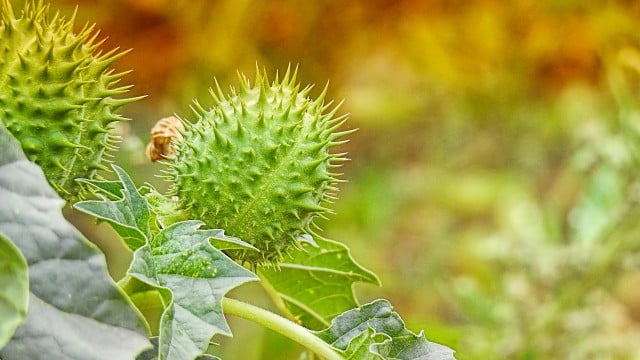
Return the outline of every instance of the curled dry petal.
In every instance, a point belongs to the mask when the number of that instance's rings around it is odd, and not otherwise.
[[[153,162],[167,158],[173,158],[175,155],[175,150],[173,144],[174,141],[179,141],[183,139],[182,134],[185,130],[184,126],[180,120],[174,116],[173,116],[163,118],[156,122],[151,131],[151,141],[147,146],[145,150],[147,157]]]

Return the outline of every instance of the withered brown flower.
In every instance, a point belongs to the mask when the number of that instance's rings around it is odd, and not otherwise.
[[[171,158],[176,154],[173,145],[174,140],[183,140],[182,134],[185,130],[184,126],[180,120],[174,116],[170,116],[158,120],[151,130],[151,141],[147,146],[145,150],[146,156],[153,162],[155,162],[167,158]]]

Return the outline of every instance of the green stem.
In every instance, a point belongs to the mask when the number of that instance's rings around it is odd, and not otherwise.
[[[223,298],[222,303],[223,309],[225,313],[249,320],[281,334],[302,345],[324,359],[329,360],[344,360],[344,358],[329,345],[314,335],[307,329],[285,318],[266,310],[244,302],[228,298]]]

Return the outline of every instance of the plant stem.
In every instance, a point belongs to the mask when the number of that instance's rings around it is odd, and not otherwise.
[[[329,345],[314,335],[307,329],[283,317],[261,308],[238,300],[227,298],[223,298],[222,303],[223,309],[225,313],[249,320],[281,334],[302,345],[324,359],[329,360],[345,360],[342,356]]]

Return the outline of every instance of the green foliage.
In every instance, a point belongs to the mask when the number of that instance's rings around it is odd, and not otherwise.
[[[86,26],[77,34],[73,33],[74,19],[66,20],[58,14],[50,18],[48,6],[39,1],[27,0],[20,16],[16,16],[8,0],[3,0],[0,6],[0,48],[3,52],[0,62],[0,117],[4,125],[20,142],[28,158],[42,167],[50,183],[62,197],[68,200],[76,199],[82,190],[75,179],[79,177],[91,177],[98,169],[104,169],[103,160],[105,152],[115,147],[116,139],[109,132],[112,124],[124,119],[114,112],[121,106],[135,100],[115,97],[127,91],[129,86],[115,87],[125,73],[114,74],[107,69],[123,54],[114,50],[101,55],[96,53],[101,43],[96,41],[92,26]]]
[[[12,242],[0,233],[0,284],[3,284],[0,290],[0,319],[3,319],[0,323],[0,349],[7,343],[13,334],[17,326],[24,322],[27,316],[28,298],[29,294],[28,283],[28,273],[26,261],[20,252]]]
[[[246,248],[248,252],[258,250],[240,240],[224,235],[222,230],[197,230],[204,223],[200,221],[189,220],[166,224],[155,224],[160,230],[149,236],[145,245],[137,248],[127,278],[122,285],[149,321],[160,321],[159,325],[151,324],[154,333],[159,333],[159,359],[192,359],[204,353],[210,338],[216,334],[232,335],[222,314],[223,297],[229,289],[258,278],[219,251]],[[329,325],[332,319],[346,319],[352,317],[351,309],[357,305],[351,285],[358,280],[377,284],[377,277],[357,264],[344,245],[324,239],[316,239],[317,245],[292,252],[291,261],[278,263],[279,269],[261,268],[262,283],[287,314],[307,328],[323,328]],[[149,222],[157,220],[158,216],[147,216],[153,209],[125,172],[114,165],[120,184],[86,180],[104,199],[100,201],[85,201],[77,203],[74,207],[108,222],[123,236],[138,225],[131,221],[126,228],[123,214],[140,213]],[[432,356],[436,350],[449,349],[440,345],[427,342],[424,336],[410,333],[403,328],[385,332],[387,337],[382,338],[374,333],[367,337],[359,335],[358,346],[354,345],[346,353],[350,359],[367,359],[373,354],[387,358],[398,355],[400,347],[410,354],[422,354]],[[234,301],[224,306],[225,310],[233,309],[232,314],[247,317],[268,327],[283,321],[285,325],[276,325],[273,330],[299,332],[294,324],[259,309]],[[393,322],[402,323],[387,302],[377,302],[374,306],[386,306]],[[373,338],[383,341],[372,343],[376,352],[362,352],[362,346]],[[339,350],[345,350],[340,343],[327,342]],[[152,189],[147,189],[149,194],[158,194]],[[158,204],[168,201],[155,199]],[[144,227],[153,228],[148,222]],[[119,190],[120,198],[114,197]],[[162,311],[161,319],[156,315]]]
[[[405,360],[413,359],[436,360],[454,360],[453,351],[447,347],[427,341],[422,332],[417,335],[406,329],[404,323],[398,314],[394,312],[390,303],[385,300],[377,300],[371,303],[363,305],[358,308],[347,311],[333,319],[330,327],[317,333],[319,337],[336,348],[344,351],[346,359],[390,359]]]
[[[40,169],[26,159],[18,144],[4,129],[0,127],[0,212],[0,232],[16,245],[29,265],[29,305],[27,319],[16,331],[11,341],[0,350],[0,357],[5,360],[38,358],[45,354],[52,358],[79,359],[99,359],[132,358],[148,345],[144,323],[129,301],[108,275],[103,255],[89,244],[75,228],[64,219],[60,210],[64,203],[48,185]],[[3,316],[0,321],[3,325],[10,320]]]
[[[330,111],[331,104],[324,105],[324,94],[312,101],[307,96],[311,87],[300,90],[296,82],[296,75],[287,71],[282,80],[276,79],[271,85],[266,76],[258,71],[253,87],[244,76],[240,76],[239,89],[227,96],[220,89],[212,95],[216,105],[207,111],[196,102],[193,107],[199,119],[193,124],[187,124],[184,139],[178,142],[175,158],[170,161],[170,179],[181,206],[192,218],[201,219],[214,228],[223,228],[230,234],[253,244],[261,252],[249,251],[229,252],[233,257],[255,265],[280,261],[291,247],[299,247],[300,242],[309,241],[313,219],[329,212],[322,204],[333,199],[331,192],[338,181],[337,174],[331,172],[343,159],[344,154],[330,154],[328,149],[340,143],[339,138],[349,132],[336,131],[346,121],[345,117],[334,117],[337,107]]]
[[[167,301],[167,306],[162,316],[160,326],[159,359],[191,359],[203,353],[207,348],[211,337],[216,334],[232,335],[223,315],[221,303],[222,297],[231,289],[245,282],[258,279],[254,275],[234,262],[211,245],[206,231],[197,232],[198,222],[180,222],[169,227],[159,234],[148,244],[138,249],[134,255],[134,260],[128,272],[132,276],[159,288],[161,294]]]
[[[135,251],[133,261],[127,274],[157,289],[162,300],[163,306],[159,327],[159,359],[192,359],[201,354],[207,349],[210,339],[216,334],[232,335],[223,316],[221,304],[222,297],[231,289],[248,281],[257,280],[256,276],[227,257],[218,249],[230,249],[245,248],[254,250],[252,246],[237,239],[225,236],[221,230],[197,230],[204,223],[192,220],[174,223],[154,234],[150,232],[152,218],[147,201],[135,187],[128,175],[120,168],[114,165],[114,171],[118,175],[121,186],[109,183],[84,180],[104,195],[103,201],[85,201],[75,204],[75,208],[107,221],[125,240],[133,238],[141,240],[143,245],[133,247],[129,241],[130,248]],[[134,293],[137,305],[144,308],[149,304],[158,304],[158,299],[150,289],[140,293],[137,288]],[[116,190],[120,190],[120,199],[110,201]],[[214,240],[218,248],[211,246],[210,239]]]
[[[94,190],[107,197],[104,201],[84,201],[74,204],[75,208],[96,217],[109,223],[123,239],[129,248],[134,251],[147,243],[151,237],[150,224],[149,226],[150,214],[149,209],[146,201],[143,197],[137,190],[128,176],[118,167],[114,165],[114,168],[120,180],[117,186],[112,182],[81,180],[84,182],[93,186]],[[117,201],[106,200],[110,197],[121,196]]]
[[[356,263],[346,246],[337,242],[319,238],[315,240],[317,246],[307,245],[303,249],[292,251],[289,259],[278,263],[278,269],[264,268],[259,271],[265,287],[271,294],[282,309],[298,322],[308,328],[317,330],[328,327],[332,318],[358,305],[352,287],[354,282],[362,282],[374,284],[380,284],[377,276]]]
[[[154,347],[153,349],[150,349],[139,355],[135,360],[158,360],[158,337],[151,339],[151,341]],[[195,358],[195,360],[222,360],[215,356],[205,354]]]

